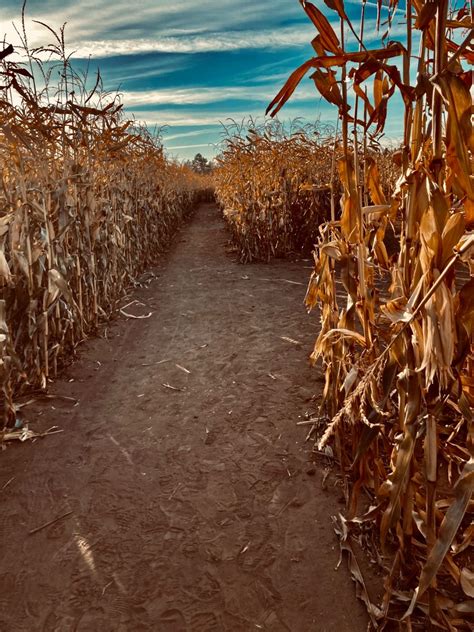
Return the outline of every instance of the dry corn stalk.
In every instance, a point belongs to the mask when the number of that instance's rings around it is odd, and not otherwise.
[[[64,51],[64,34],[62,29],[53,43],[42,50],[28,52],[26,63],[9,61],[14,49],[6,45],[0,56],[2,83],[0,109],[0,158],[2,182],[0,193],[0,378],[3,392],[4,428],[15,422],[14,392],[26,387],[47,388],[49,378],[56,376],[59,364],[72,355],[78,343],[97,328],[100,320],[111,316],[122,293],[144,268],[152,264],[172,236],[177,226],[198,200],[204,182],[187,169],[166,159],[159,139],[123,116],[122,105],[117,98],[111,99],[102,92],[100,74],[91,90],[86,89],[87,79],[77,75]],[[59,64],[61,71],[59,84],[53,87],[48,78],[49,69]],[[51,56],[45,64],[38,57],[47,51]]]
[[[328,130],[323,130],[316,127],[299,128],[294,126],[287,134],[277,122],[259,128],[251,121],[247,125],[227,127],[223,150],[217,160],[219,166],[214,175],[217,198],[223,208],[224,214],[232,233],[233,240],[240,253],[240,261],[264,260],[287,255],[291,252],[307,250],[311,247],[319,225],[329,215],[331,149],[327,139]]]
[[[341,139],[335,134],[331,126],[309,125],[302,127],[294,122],[288,131],[277,121],[258,126],[252,121],[240,125],[234,124],[226,128],[222,151],[217,160],[218,167],[214,174],[217,199],[221,205],[241,261],[264,260],[296,253],[309,253],[318,234],[319,226],[330,217],[332,197],[340,191],[341,181],[334,168],[333,159],[334,151],[340,152]],[[383,172],[383,189],[387,195],[393,191],[396,183],[390,168],[394,151],[371,143],[366,152]]]
[[[308,1],[301,4],[318,31],[313,43],[316,55],[295,71],[268,108],[275,114],[291,96],[297,84],[310,68],[319,93],[339,109],[343,152],[338,161],[343,190],[339,218],[324,225],[314,255],[316,263],[305,300],[309,309],[319,305],[322,325],[311,359],[321,359],[326,375],[323,405],[329,409],[331,420],[319,443],[319,449],[334,438],[345,482],[350,481],[348,499],[349,519],[344,526],[363,541],[376,529],[381,552],[375,552],[386,570],[385,595],[381,608],[369,608],[374,628],[383,627],[388,620],[399,620],[407,629],[432,623],[444,630],[466,629],[473,612],[473,586],[468,553],[474,534],[469,516],[474,481],[473,374],[474,289],[474,240],[473,137],[471,119],[470,77],[462,65],[474,61],[472,5],[441,0],[406,0],[406,40],[368,50],[348,17],[342,0],[326,2],[342,25],[338,36],[321,10]],[[383,188],[379,168],[366,153],[367,139],[375,141],[384,130],[388,102],[396,91],[402,96],[404,107],[404,136],[401,151],[392,157],[399,167],[399,177],[391,199]],[[397,252],[390,257],[387,228],[392,221],[398,228]],[[344,41],[348,33],[356,35],[359,51],[348,53]],[[357,518],[362,490],[371,504],[369,512]],[[392,23],[399,2],[390,0],[388,24]],[[411,84],[410,63],[417,62],[416,84]],[[349,124],[357,130],[355,143],[349,143]],[[363,33],[365,1],[358,33]],[[364,117],[352,115],[363,105]],[[415,40],[419,44],[416,57],[412,51]],[[348,88],[355,96],[355,104],[348,95]]]

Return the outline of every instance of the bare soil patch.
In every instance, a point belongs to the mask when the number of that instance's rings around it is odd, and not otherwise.
[[[227,236],[216,206],[204,204],[178,236],[175,245],[154,272],[156,279],[136,292],[124,313],[151,317],[136,319],[125,316],[81,349],[80,358],[51,392],[78,400],[54,399],[24,409],[30,428],[41,431],[57,424],[64,432],[31,442],[12,445],[2,454],[0,535],[4,546],[0,566],[0,630],[7,632],[240,631],[260,630],[302,632],[319,631],[358,632],[366,629],[367,617],[356,597],[345,565],[335,572],[339,551],[330,516],[343,508],[338,488],[321,489],[322,472],[308,462],[307,427],[296,427],[297,418],[315,407],[312,397],[318,388],[317,375],[307,362],[317,331],[317,316],[307,316],[302,302],[311,262],[299,261],[241,266],[225,248]]]

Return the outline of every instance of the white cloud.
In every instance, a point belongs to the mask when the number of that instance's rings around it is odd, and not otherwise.
[[[280,87],[275,88],[274,82],[273,84],[253,86],[211,87],[171,88],[164,88],[159,90],[143,91],[124,91],[120,93],[124,103],[130,109],[137,107],[159,105],[204,105],[229,100],[261,101],[265,104],[273,98],[275,91]],[[299,101],[314,98],[318,96],[311,82],[306,81],[299,86],[292,97],[292,101]],[[286,79],[286,75],[282,75],[281,83]]]
[[[168,135],[166,134],[165,138],[166,142],[177,139],[187,137],[192,137],[207,134],[209,129],[215,128],[219,125],[217,123],[214,125],[202,126],[199,130],[195,130],[191,131]]]
[[[210,147],[214,144],[212,143],[208,142],[206,143],[194,144],[182,145],[172,146],[166,145],[166,148],[171,151],[181,149],[186,149],[198,147]]]
[[[90,46],[90,50],[81,49],[87,56],[104,50],[106,54],[125,54],[132,52],[152,51],[156,50],[193,52],[196,45],[198,50],[218,50],[209,42],[214,35],[223,37],[230,32],[242,32],[244,38],[254,31],[267,30],[271,35],[275,14],[277,20],[296,15],[304,19],[301,10],[292,3],[282,3],[276,14],[267,12],[273,3],[268,0],[260,3],[237,3],[233,0],[202,0],[198,3],[193,0],[181,0],[175,3],[163,0],[135,0],[132,7],[129,0],[82,0],[78,1],[66,0],[58,7],[59,3],[45,0],[40,5],[27,6],[26,15],[27,32],[32,46],[52,40],[52,35],[33,20],[41,20],[57,30],[67,21],[66,40],[73,48]],[[0,21],[9,41],[18,41],[11,22],[20,24],[21,4],[19,0],[17,7],[5,6],[0,7]],[[234,36],[234,47],[238,46],[238,36]],[[134,49],[134,42],[138,42],[138,51]]]
[[[310,23],[293,27],[280,28],[269,30],[262,30],[220,31],[189,35],[184,34],[180,35],[170,36],[158,32],[154,37],[148,38],[84,40],[73,40],[68,50],[74,50],[77,57],[86,57],[91,56],[95,58],[126,55],[131,55],[156,52],[163,53],[199,53],[217,51],[230,51],[256,49],[283,49],[306,46],[310,57],[311,50],[309,47],[311,40],[316,34]],[[382,34],[376,31],[374,20],[368,20],[365,27],[367,32],[363,39],[366,43],[380,40]],[[394,24],[390,33],[392,38],[404,35],[405,31],[405,26]],[[348,44],[356,42],[352,34],[347,28],[346,33],[346,40]]]
[[[211,113],[182,112],[171,109],[166,110],[138,113],[137,120],[143,122],[151,127],[156,125],[159,126],[184,127],[198,127],[214,125],[229,118],[241,120],[250,115],[258,116],[262,116],[263,111],[257,112],[250,112],[246,111],[232,112],[225,111],[213,114]]]
[[[251,90],[242,89],[238,87],[220,87],[213,88],[196,86],[192,88],[164,88],[159,90],[143,91],[122,91],[121,95],[125,104],[132,109],[140,106],[178,104],[189,105],[207,104],[218,101],[237,98],[248,98],[252,94]]]
[[[148,38],[127,39],[119,40],[105,40],[73,42],[70,48],[76,50],[76,56],[83,57],[103,57],[155,52],[168,53],[193,53],[217,51],[232,51],[246,49],[269,48],[285,48],[291,46],[307,44],[311,36],[306,28],[288,28],[275,31],[239,31],[224,33],[220,32],[208,33],[201,35]]]
[[[232,121],[240,122],[251,117],[260,122],[264,122],[264,107],[259,108],[232,110],[223,106],[222,110],[214,112],[198,112],[194,111],[186,112],[178,111],[172,108],[163,110],[137,113],[137,120],[146,124],[150,127],[156,126],[183,127],[193,127],[214,126],[221,123],[228,124]],[[309,121],[313,121],[320,116],[333,123],[336,115],[334,108],[322,102],[320,108],[320,102],[315,100],[314,104],[295,105],[289,104],[282,110],[280,120],[286,120],[297,117],[304,117]]]
[[[54,11],[49,10],[47,1],[43,10],[37,14],[27,9],[27,30],[30,47],[47,44],[54,39],[51,33],[33,20],[38,19],[47,23],[56,31],[65,21],[67,50],[75,51],[75,56],[98,58],[158,52],[165,53],[186,53],[263,49],[278,49],[305,47],[311,55],[310,43],[316,32],[310,21],[305,19],[301,10],[292,3],[274,10],[273,3],[263,2],[245,6],[232,0],[202,0],[198,9],[195,2],[184,0],[177,4],[146,1],[136,2],[136,12],[131,16],[129,1],[123,0],[96,2],[84,0]],[[19,25],[19,12],[15,15],[0,8],[0,23],[4,25],[7,42],[18,43],[18,37],[12,25],[12,18]],[[380,34],[376,31],[374,17],[366,20],[364,39],[368,42],[380,39]],[[300,18],[301,23],[285,27],[279,26],[278,21],[290,16]],[[335,30],[339,34],[339,26],[335,12],[330,12],[328,16]],[[403,34],[396,23],[392,30],[392,37]],[[347,43],[354,42],[352,34],[347,30]],[[272,13],[267,12],[270,5]]]

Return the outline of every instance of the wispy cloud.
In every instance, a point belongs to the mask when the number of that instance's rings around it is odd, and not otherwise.
[[[275,89],[274,84],[266,84],[268,85],[224,87],[207,87],[197,86],[189,88],[164,88],[159,90],[141,91],[121,91],[124,103],[131,109],[144,106],[179,105],[202,105],[231,100],[258,101],[265,103],[273,98]],[[304,84],[300,85],[291,101],[300,101],[315,98],[315,90],[309,81]]]
[[[198,112],[191,110],[187,112],[178,111],[172,108],[164,110],[145,112],[140,112],[138,119],[150,126],[168,126],[172,128],[181,127],[187,128],[209,126],[234,121],[239,122],[250,117],[262,122],[265,118],[264,113],[265,108],[252,108],[236,110],[224,107],[216,112]],[[322,104],[322,109],[318,107],[316,100],[314,104],[305,104],[305,106],[289,105],[281,112],[281,119],[289,119],[299,117],[303,117],[312,122],[322,116],[328,121],[333,122],[335,118],[335,111],[328,105]]]
[[[289,27],[276,30],[250,30],[217,32],[208,32],[201,34],[186,34],[172,37],[158,33],[153,38],[109,39],[72,41],[69,49],[74,50],[76,56],[100,58],[148,53],[182,53],[189,54],[215,51],[219,52],[258,49],[287,49],[306,46],[310,52],[309,44],[315,33],[311,26],[306,24],[295,27]],[[375,20],[366,20],[366,34],[364,38],[365,43],[380,40],[381,34],[375,29]],[[397,37],[405,32],[404,27],[394,24],[391,29],[391,37]],[[349,28],[346,32],[346,41],[348,45],[356,42]],[[338,24],[333,24],[336,29]]]
[[[209,112],[197,113],[192,111],[188,112],[181,112],[173,109],[145,112],[140,112],[137,118],[150,127],[155,126],[186,127],[201,127],[218,124],[229,119],[233,119],[239,121],[249,116],[262,117],[263,111],[248,110],[232,111],[224,108],[219,113],[207,113]]]
[[[29,39],[32,46],[48,43],[53,36],[46,29],[33,20],[40,19],[58,29],[63,22],[67,22],[66,39],[68,50],[83,58],[100,58],[137,55],[148,53],[164,53],[187,54],[220,51],[290,49],[306,46],[310,52],[309,44],[316,30],[300,11],[295,12],[302,20],[291,26],[267,25],[273,21],[268,15],[268,2],[255,3],[251,8],[229,1],[208,0],[200,3],[202,15],[197,17],[195,4],[185,0],[174,6],[143,0],[136,18],[130,18],[129,3],[122,0],[113,3],[106,1],[98,5],[87,0],[52,12],[48,11],[48,1],[44,3],[44,11],[30,10],[26,21]],[[4,26],[7,40],[15,42],[19,39],[11,23],[14,16],[3,7],[0,11],[0,20]],[[365,40],[369,42],[381,38],[376,30],[375,17],[366,19]],[[335,30],[340,30],[335,14],[329,19]],[[289,13],[287,7],[275,14],[281,19]],[[355,40],[348,29],[346,35],[348,45]],[[401,33],[396,24],[392,27],[392,37]],[[207,15],[203,4],[208,7]]]
[[[193,144],[183,145],[177,145],[175,146],[171,145],[167,145],[167,149],[171,151],[175,150],[202,147],[209,147],[213,145],[213,143],[208,142],[206,143]]]
[[[128,0],[103,0],[99,3],[95,0],[63,0],[41,0],[41,2],[31,2],[27,7],[27,24],[32,44],[36,44],[41,35],[42,28],[32,21],[40,19],[56,28],[67,21],[68,41],[81,45],[89,44],[89,52],[95,55],[101,43],[115,45],[112,54],[124,54],[116,51],[123,50],[129,52],[131,42],[142,42],[138,50],[164,50],[154,48],[153,43],[161,39],[166,51],[181,49],[187,45],[177,40],[188,40],[200,50],[209,50],[208,37],[232,31],[246,33],[265,29],[265,24],[274,23],[275,19],[268,10],[274,4],[267,0],[259,3],[237,3],[233,0],[202,0],[198,3],[193,0],[182,0],[178,3],[156,0],[138,0],[132,8]],[[9,37],[15,35],[11,25],[12,20],[19,22],[22,0],[6,0],[0,9],[0,20]],[[301,17],[301,13],[292,2],[278,8],[277,20],[296,14]],[[199,34],[208,34],[201,41]]]
[[[72,43],[71,48],[75,50],[78,57],[86,57],[90,55],[97,58],[111,56],[130,55],[153,52],[166,53],[194,53],[216,51],[234,51],[244,49],[275,48],[284,48],[305,45],[311,37],[307,28],[302,29],[288,28],[277,32],[268,30],[256,31],[212,32],[201,35],[195,35],[168,37],[127,39],[119,40],[92,40]]]
[[[189,137],[193,137],[206,134],[208,130],[218,127],[218,124],[212,125],[204,126],[198,130],[189,131],[170,135],[166,134],[166,140],[167,142],[181,138]]]

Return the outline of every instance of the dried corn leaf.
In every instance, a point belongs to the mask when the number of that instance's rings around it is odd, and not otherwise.
[[[428,588],[433,580],[451,545],[463,519],[474,490],[474,460],[472,460],[465,465],[464,469],[454,489],[455,494],[455,498],[448,510],[441,524],[438,537],[434,546],[422,570],[419,583],[414,594],[409,608],[405,614],[406,617],[410,616],[418,600]]]

